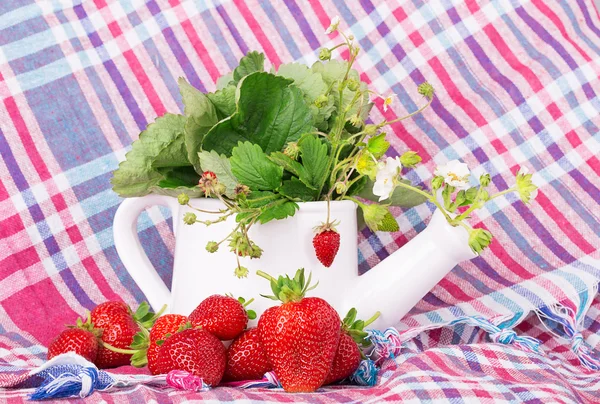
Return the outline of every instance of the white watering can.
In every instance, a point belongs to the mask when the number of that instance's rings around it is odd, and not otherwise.
[[[225,243],[216,253],[208,253],[205,248],[208,241],[221,241],[235,228],[235,218],[207,227],[199,223],[189,226],[183,224],[183,215],[192,209],[179,205],[176,198],[158,195],[149,195],[144,197],[127,199],[119,206],[114,219],[114,239],[117,251],[126,268],[155,310],[168,303],[170,312],[188,315],[208,295],[229,293],[236,297],[256,298],[250,307],[259,314],[276,303],[259,295],[271,295],[269,282],[255,274],[259,269],[275,277],[287,274],[292,277],[298,268],[305,268],[306,273],[312,272],[313,283],[319,282],[317,288],[309,292],[309,296],[322,297],[334,307],[342,318],[352,306],[357,309],[359,318],[367,319],[379,310],[382,315],[372,324],[373,328],[382,329],[393,326],[457,264],[475,257],[468,244],[468,233],[461,227],[451,227],[440,211],[434,212],[428,227],[401,248],[363,275],[359,277],[357,261],[357,224],[355,203],[350,201],[331,201],[331,219],[339,221],[337,229],[341,236],[340,248],[331,267],[326,268],[316,258],[312,244],[313,228],[325,220],[327,213],[327,202],[299,203],[300,208],[293,217],[253,226],[249,236],[264,250],[261,259],[240,258],[241,264],[250,270],[247,278],[239,279],[235,277],[236,259]],[[176,242],[172,286],[169,290],[149,261],[139,241],[136,228],[137,218],[144,209],[156,205],[166,205],[172,210]],[[190,200],[191,205],[200,209],[212,211],[224,208],[219,200],[200,198]],[[201,221],[214,219],[214,215],[193,211]]]

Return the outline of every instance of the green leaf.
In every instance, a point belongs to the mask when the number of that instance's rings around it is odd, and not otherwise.
[[[281,152],[274,152],[269,155],[270,159],[277,164],[282,167],[287,171],[293,174],[298,177],[307,175],[305,168],[298,162],[292,159],[288,156]]]
[[[206,194],[197,186],[190,187],[184,186],[171,187],[167,186],[163,187],[159,185],[150,188],[150,192],[152,193],[174,197],[176,197],[182,193],[186,194],[191,198],[197,198],[202,197]]]
[[[290,80],[267,73],[254,73],[244,78],[238,88],[239,95],[236,112],[230,117],[221,121],[210,130],[203,139],[203,150],[214,150],[221,154],[230,155],[233,148],[241,141],[249,141],[260,146],[267,153],[281,150],[289,142],[298,140],[301,135],[312,130],[312,118],[300,90],[294,86],[290,86]]]
[[[111,181],[114,191],[122,197],[144,196],[152,192],[152,187],[156,186],[164,177],[153,165],[154,160],[183,132],[186,119],[182,115],[166,114],[152,123],[140,134],[139,139],[134,142],[131,149],[126,156],[126,160],[120,163],[118,169],[114,171]]]
[[[179,78],[178,83],[184,106],[184,112],[187,119],[185,125],[184,148],[187,149],[187,157],[197,171],[201,173],[197,154],[200,150],[200,147],[204,136],[217,122],[218,120],[215,108],[212,102],[201,92],[192,86],[183,78]]]
[[[310,188],[302,182],[293,176],[290,180],[284,181],[282,186],[278,190],[279,193],[290,198],[295,199],[299,199],[303,201],[314,201],[316,197],[316,191]]]
[[[262,225],[272,220],[278,220],[293,216],[299,207],[296,202],[281,199],[265,207],[263,211],[258,218],[258,220]]]
[[[326,144],[321,141],[317,136],[306,136],[299,142],[299,146],[302,160],[302,164],[305,169],[304,175],[300,175],[300,180],[305,183],[305,184],[318,190],[322,187],[327,177],[328,159],[328,148]]]
[[[169,167],[181,167],[190,166],[190,161],[188,160],[184,134],[180,132],[174,140],[161,150],[159,154],[153,159],[152,165],[154,168]]]
[[[213,171],[217,177],[218,181],[225,185],[226,189],[226,195],[230,197],[234,196],[234,190],[238,182],[231,169],[230,160],[214,151],[205,151],[205,150],[198,153],[199,160],[202,171]]]
[[[414,191],[398,186],[390,197],[389,201],[391,206],[399,206],[407,208],[417,206],[427,201],[428,198]],[[380,198],[372,193],[374,182],[369,178],[362,191],[357,195],[365,199],[373,201],[378,201]],[[410,181],[406,180],[400,180],[406,184],[410,184]]]
[[[398,223],[392,214],[388,211],[386,215],[384,217],[377,229],[378,231],[387,232],[395,232],[399,231],[399,227]]]
[[[197,185],[200,178],[192,166],[188,166],[184,167],[177,167],[159,168],[158,172],[162,174],[164,178],[159,181],[158,185],[163,188],[174,188],[182,186],[185,187],[193,187]]]
[[[232,172],[241,183],[246,185],[253,190],[276,190],[281,184],[283,173],[283,168],[272,162],[262,150],[260,146],[249,142],[241,143],[233,149],[232,156],[230,160]]]
[[[256,72],[264,72],[264,64],[265,58],[264,54],[260,53],[256,51],[251,51],[246,54],[240,61],[239,66],[234,69],[233,74],[233,81],[235,85],[244,77]]]
[[[236,106],[235,102],[236,90],[236,85],[230,85],[218,90],[214,93],[205,94],[215,107],[220,119],[223,119],[230,116],[235,112]]]
[[[386,140],[386,133],[380,133],[380,134],[372,137],[368,140],[367,145],[367,150],[372,153],[375,158],[378,159],[382,157],[388,149],[390,145]]]

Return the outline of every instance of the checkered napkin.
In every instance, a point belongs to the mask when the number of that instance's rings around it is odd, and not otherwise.
[[[348,0],[144,0],[128,2],[113,0],[26,0],[0,2],[0,369],[6,372],[43,366],[48,341],[81,313],[106,300],[122,300],[134,306],[145,299],[118,259],[112,237],[112,219],[120,200],[110,189],[109,178],[139,132],[158,115],[182,110],[176,80],[181,76],[201,91],[213,91],[217,77],[232,70],[247,51],[258,49],[274,67],[293,61],[313,63],[321,47],[334,45],[340,38],[323,34],[333,15],[341,16],[341,29],[353,34],[362,50],[355,66],[374,91],[397,96],[392,108],[384,111],[379,100],[372,112],[374,120],[390,119],[418,109],[417,84],[428,80],[437,91],[431,109],[390,127],[392,157],[410,148],[423,156],[423,165],[407,174],[414,183],[427,185],[436,166],[457,158],[469,164],[475,177],[487,171],[492,176],[491,188],[506,189],[519,167],[527,167],[539,177],[540,194],[529,208],[512,196],[495,199],[471,219],[471,224],[491,230],[496,239],[479,258],[460,264],[393,329],[378,336],[381,370],[376,387],[339,387],[311,396],[290,396],[274,390],[219,388],[203,392],[179,392],[143,385],[124,387],[119,394],[95,392],[97,400],[135,402],[178,399],[286,401],[463,401],[596,402],[599,332],[597,287],[600,269],[600,17],[591,0],[528,1]],[[395,233],[359,232],[359,270],[364,273],[424,229],[434,208],[430,204],[406,210],[393,208],[401,229]],[[143,246],[168,286],[171,281],[173,241],[169,213],[156,207],[141,217],[138,228]],[[5,390],[1,397],[27,397],[18,390]]]

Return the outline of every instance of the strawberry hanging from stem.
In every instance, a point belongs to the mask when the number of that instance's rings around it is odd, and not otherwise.
[[[319,226],[315,227],[316,234],[313,238],[313,246],[318,260],[326,267],[330,267],[332,264],[340,246],[340,235],[335,228],[336,222],[330,222],[330,202],[328,198],[327,203],[327,218],[325,223],[323,223]]]

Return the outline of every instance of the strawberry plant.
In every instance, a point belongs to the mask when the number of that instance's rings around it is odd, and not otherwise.
[[[473,229],[463,222],[470,212],[492,198],[485,190],[458,188],[469,176],[450,170],[436,172],[431,193],[413,185],[401,175],[401,167],[412,168],[422,160],[417,153],[409,150],[394,158],[384,156],[390,147],[384,128],[420,113],[434,101],[434,89],[427,81],[416,88],[425,101],[409,115],[373,123],[368,119],[374,100],[382,99],[384,112],[393,105],[394,95],[381,95],[371,90],[353,67],[361,50],[352,37],[339,30],[339,22],[333,22],[327,33],[339,31],[344,41],[334,46],[320,50],[319,60],[311,66],[295,63],[284,64],[266,71],[264,54],[251,51],[240,60],[238,67],[218,80],[216,92],[202,93],[180,77],[179,87],[184,107],[184,115],[168,114],[158,118],[143,131],[112,177],[113,190],[123,197],[134,197],[155,193],[176,196],[180,203],[200,212],[215,215],[213,220],[200,220],[195,212],[187,212],[183,219],[187,225],[198,223],[208,226],[235,217],[235,224],[228,236],[221,240],[209,241],[205,247],[210,253],[226,247],[238,257],[235,276],[246,277],[248,270],[241,265],[239,257],[260,258],[263,250],[249,237],[249,230],[256,225],[293,216],[299,208],[299,202],[326,201],[350,199],[358,204],[366,225],[374,231],[399,231],[398,224],[389,210],[390,206],[412,207],[428,201],[441,209],[452,226],[464,226],[470,234],[470,246],[478,253],[489,244],[492,235],[484,229]],[[196,197],[218,198],[224,206],[214,212],[195,208],[189,199]],[[520,176],[516,189],[526,201],[536,188],[526,176]],[[347,50],[348,60],[332,60],[332,54]],[[324,263],[330,265],[336,253],[329,246]],[[332,231],[333,224],[326,220],[320,233]],[[443,187],[444,203],[438,202],[437,193]]]

